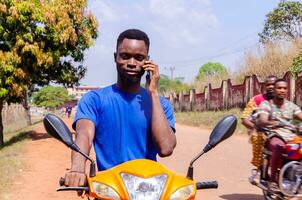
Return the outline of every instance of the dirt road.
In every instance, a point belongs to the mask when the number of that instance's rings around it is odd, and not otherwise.
[[[41,125],[33,135],[31,140],[27,146],[23,158],[25,162],[24,168],[19,170],[18,178],[14,182],[12,187],[14,190],[0,198],[5,200],[14,199],[31,200],[35,199],[44,200],[63,200],[79,199],[74,192],[62,192],[60,193],[55,191],[58,185],[58,180],[70,166],[70,152],[67,147],[51,138],[46,135],[44,129]],[[196,199],[213,200],[261,200],[262,198],[260,190],[250,185],[247,180],[251,167],[249,163],[251,155],[250,146],[247,142],[247,138],[240,136],[233,136],[233,137],[219,145],[206,155],[196,162],[194,171],[195,171],[194,177],[199,180],[217,180],[219,183],[219,189],[215,190],[204,190],[199,192]],[[177,136],[178,144],[172,157],[159,160],[171,169],[185,175],[188,164],[191,158],[198,153],[207,142],[210,130],[195,128],[181,125],[177,125]]]

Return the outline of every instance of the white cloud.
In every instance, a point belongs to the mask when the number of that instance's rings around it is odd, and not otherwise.
[[[99,21],[103,21],[104,20],[110,22],[114,22],[118,20],[119,20],[119,14],[118,7],[114,5],[111,1],[106,1],[94,0],[89,2],[89,9],[93,10],[94,15],[98,18]]]
[[[173,44],[177,41],[188,43],[190,45],[199,45],[206,40],[206,36],[217,27],[218,23],[216,16],[212,13],[211,6],[211,2],[208,0],[150,0],[150,10],[151,20],[150,22],[156,31],[158,31],[165,39],[167,41]]]
[[[175,46],[175,42],[179,41],[193,45],[200,45],[200,43],[206,40],[207,35],[217,28],[218,21],[211,8],[211,0],[149,0],[147,4],[146,1],[124,1],[126,2],[105,0],[102,1],[94,0],[90,6],[99,20],[102,28],[102,24],[111,23],[116,26],[124,26],[128,24],[134,26],[139,26],[154,32],[164,39],[167,44]]]

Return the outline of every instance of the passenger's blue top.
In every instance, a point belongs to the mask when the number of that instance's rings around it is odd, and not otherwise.
[[[74,130],[76,121],[80,119],[89,119],[94,123],[95,127],[94,149],[95,149],[98,168],[100,170],[104,170],[130,160],[144,158],[154,160],[156,160],[157,150],[152,137],[151,128],[151,116],[152,110],[151,100],[147,91],[143,88],[141,88],[139,93],[135,94],[126,93],[120,90],[115,84],[101,89],[89,92],[82,97],[79,103],[73,125]],[[166,117],[172,128],[175,132],[174,123],[173,109],[172,107],[171,102],[160,96],[160,101]]]

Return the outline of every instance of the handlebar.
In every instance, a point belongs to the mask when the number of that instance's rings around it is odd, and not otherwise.
[[[61,177],[59,181],[59,185],[62,186],[56,190],[59,191],[83,191],[88,192],[89,190],[89,188],[84,186],[82,187],[66,187],[65,184],[65,178],[63,177]]]
[[[197,182],[196,185],[197,190],[204,189],[214,189],[218,188],[218,182],[216,181],[206,181],[204,182]]]
[[[89,192],[89,188],[87,187],[61,187],[56,190],[57,191],[82,191]]]

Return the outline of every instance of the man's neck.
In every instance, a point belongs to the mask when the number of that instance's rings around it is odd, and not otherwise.
[[[285,100],[284,98],[278,98],[276,96],[273,100],[275,105],[276,104],[279,108],[280,107],[284,104]]]
[[[140,90],[140,86],[139,82],[138,84],[126,84],[121,81],[118,80],[116,84],[119,89],[127,93],[132,93],[134,94],[139,92]]]
[[[273,99],[273,95],[269,93],[264,93],[265,98],[268,100],[269,100]]]

